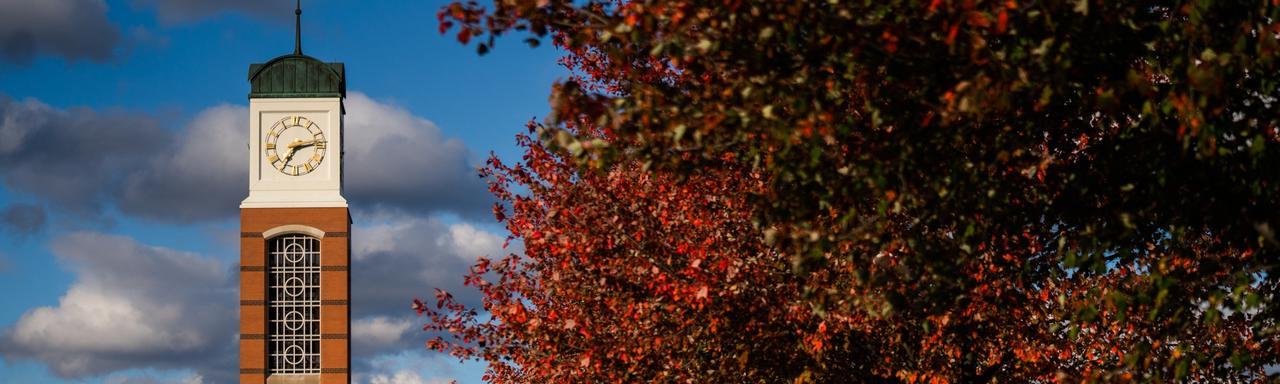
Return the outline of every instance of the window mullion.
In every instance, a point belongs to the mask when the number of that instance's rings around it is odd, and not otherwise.
[[[269,254],[271,265],[269,272],[271,297],[268,304],[270,308],[270,370],[272,374],[319,374],[319,294],[320,266],[319,240],[310,236],[298,235],[284,235],[270,240]]]

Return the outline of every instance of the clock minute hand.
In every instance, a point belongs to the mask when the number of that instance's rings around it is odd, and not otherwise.
[[[314,145],[316,142],[316,140],[310,140],[306,141],[296,141],[288,145],[288,148],[292,149],[296,149],[296,148]]]

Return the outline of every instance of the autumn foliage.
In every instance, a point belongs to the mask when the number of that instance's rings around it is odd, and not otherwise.
[[[519,138],[526,157],[513,165],[493,159],[483,171],[501,203],[494,212],[524,246],[524,254],[480,260],[467,280],[484,294],[483,308],[470,308],[443,292],[416,307],[428,317],[429,348],[489,362],[488,380],[500,383],[657,382],[1048,382],[1206,381],[1251,382],[1276,380],[1280,366],[1280,261],[1276,231],[1280,222],[1280,1],[1111,1],[581,1],[529,0],[453,4],[441,10],[441,29],[486,52],[506,34],[523,34],[533,46],[546,38],[566,53],[561,62],[577,74],[552,89],[553,114]]]

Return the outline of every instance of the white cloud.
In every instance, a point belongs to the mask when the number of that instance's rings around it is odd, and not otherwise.
[[[401,249],[399,242],[409,240],[399,237],[426,227],[437,228],[438,222],[422,218],[399,216],[395,219],[375,221],[362,218],[354,223],[354,230],[360,235],[352,237],[353,256],[356,263],[365,263],[372,257],[389,252],[395,252]]]
[[[353,249],[352,286],[353,332],[368,336],[357,336],[352,350],[359,361],[395,351],[422,350],[428,335],[420,330],[422,319],[415,316],[409,305],[414,298],[431,299],[436,287],[453,293],[457,299],[472,305],[479,305],[479,295],[475,288],[463,286],[464,277],[478,256],[500,257],[510,252],[519,252],[518,248],[507,250],[502,249],[502,236],[468,223],[446,223],[437,219],[406,215],[357,215],[352,233]]]
[[[357,366],[352,377],[354,383],[363,384],[404,383],[428,383],[433,384],[448,383],[456,380],[460,383],[480,383],[486,365],[480,362],[472,361],[459,362],[457,358],[444,354],[417,349],[379,355],[368,360],[364,366]]]
[[[247,194],[248,151],[245,144],[248,133],[248,110],[245,106],[222,105],[204,109],[175,138],[178,142],[154,152],[147,166],[133,172],[123,185],[119,205],[125,213],[159,220],[185,222],[234,215],[238,204]]]
[[[445,255],[453,257],[470,264],[480,256],[498,256],[507,254],[502,248],[505,237],[481,229],[469,223],[457,223],[447,225],[437,219],[403,215],[394,215],[370,224],[356,223],[361,236],[353,240],[354,255],[357,261],[387,253],[405,252],[414,250],[431,251],[429,256]],[[401,244],[406,241],[416,242],[412,247],[406,247]]]
[[[470,262],[481,256],[496,256],[504,254],[501,248],[504,238],[496,234],[481,230],[469,224],[462,223],[450,225],[449,229],[450,237],[453,247],[456,251],[455,255],[466,261]]]
[[[44,362],[60,377],[80,378],[131,368],[226,370],[232,359],[227,357],[235,333],[234,302],[234,284],[227,266],[196,254],[140,244],[129,238],[92,233],[76,233],[55,239],[52,248],[54,255],[75,273],[76,280],[55,306],[35,308],[26,312],[0,339],[0,354],[7,359],[29,359]]]
[[[478,256],[500,257],[510,252],[519,252],[518,249],[505,250],[501,248],[503,237],[464,223],[447,224],[437,219],[403,215],[397,215],[380,219],[366,220],[358,215],[352,237],[353,245],[353,310],[356,317],[399,315],[411,313],[409,304],[414,297],[430,298],[435,286],[446,290],[468,303],[479,304],[475,288],[463,286],[463,278]]]
[[[402,370],[389,375],[387,374],[380,374],[371,376],[368,384],[446,384],[452,382],[450,379],[427,379],[421,376],[418,372],[406,370]]]
[[[385,316],[376,316],[370,318],[360,319],[356,321],[351,325],[352,329],[352,339],[357,343],[368,343],[380,345],[397,343],[401,338],[413,325],[413,321],[408,318],[404,318],[396,320]]]
[[[127,215],[167,222],[185,223],[233,217],[240,200],[247,196],[248,164],[248,112],[245,106],[221,105],[203,110],[180,130],[163,130],[150,115],[115,111],[105,113],[85,108],[57,109],[30,98],[19,102],[0,94],[0,179],[7,188],[46,199],[48,210],[95,214],[113,204]],[[361,93],[351,92],[346,102],[346,194],[355,210],[419,213],[450,212],[469,218],[488,218],[492,200],[482,180],[478,178],[468,150],[461,140],[446,138],[434,124],[392,104],[378,102]]]
[[[478,255],[499,256],[508,252],[501,247],[504,236],[465,222],[448,223],[425,216],[439,212],[457,213],[462,218],[487,217],[490,198],[482,181],[475,176],[468,149],[460,141],[445,137],[437,126],[401,108],[352,91],[347,101],[347,193],[357,220],[353,232],[353,331],[362,335],[353,346],[357,366],[386,353],[422,350],[424,337],[409,305],[414,297],[429,298],[435,286],[447,290],[466,303],[479,304],[475,289],[462,286],[463,278]],[[55,305],[30,309],[15,323],[0,332],[0,357],[45,362],[58,377],[79,378],[149,368],[159,370],[166,381],[185,379],[171,374],[189,372],[206,383],[235,381],[236,342],[235,274],[225,265],[199,255],[141,244],[128,238],[92,233],[77,233],[52,240],[52,252],[77,278]],[[226,105],[205,109],[180,130],[163,130],[149,114],[97,111],[85,108],[57,109],[32,99],[15,101],[0,94],[0,180],[5,188],[41,198],[37,204],[55,217],[67,211],[99,215],[113,207],[130,216],[178,223],[227,218],[236,214],[237,202],[246,195],[248,114],[244,106]],[[110,376],[143,384],[157,376]],[[395,370],[378,370],[389,380],[396,378]]]
[[[105,292],[96,287],[76,284],[59,301],[59,306],[37,308],[24,314],[12,331],[11,341],[18,345],[34,349],[64,351],[110,351],[128,353],[155,351],[183,352],[208,344],[211,340],[198,329],[186,329],[172,325],[183,321],[182,306],[142,301]],[[71,374],[85,373],[93,370],[91,358],[83,356],[75,356],[55,363],[58,370]]]
[[[103,384],[206,384],[203,376],[196,374],[180,375],[173,377],[157,377],[157,375],[147,374],[128,375],[122,374],[113,374],[105,378]]]
[[[363,93],[350,92],[346,101],[348,113],[346,117],[346,194],[355,204],[371,208],[405,209],[416,212],[449,211],[473,218],[488,218],[490,206],[493,201],[483,181],[478,176],[469,151],[462,141],[444,137],[440,129],[431,121],[415,116],[402,107],[374,100]]]
[[[164,383],[181,379],[193,382],[234,381],[236,321],[234,271],[219,261],[191,253],[141,244],[129,238],[84,232],[56,238],[50,245],[55,256],[77,276],[57,305],[30,309],[0,337],[0,355],[7,359],[35,360],[47,364],[56,375],[66,378],[84,378],[105,374],[122,383]],[[353,264],[353,349],[356,368],[379,373],[367,379],[391,383],[422,378],[374,362],[382,356],[406,353],[426,357],[423,343],[427,335],[419,330],[420,320],[407,305],[415,297],[429,296],[433,286],[449,290],[462,300],[479,304],[473,288],[462,286],[462,278],[478,254],[502,254],[500,236],[466,223],[447,224],[439,220],[406,215],[386,216],[364,225],[359,218],[353,236],[356,259]],[[194,370],[191,376],[120,375],[121,370],[154,369],[169,373]],[[449,363],[435,361],[432,366],[445,366]]]

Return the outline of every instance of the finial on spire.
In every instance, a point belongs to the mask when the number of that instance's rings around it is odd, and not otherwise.
[[[302,13],[300,6],[300,0],[297,0],[297,6],[295,10],[295,48],[294,55],[302,55],[300,32],[300,17]]]

